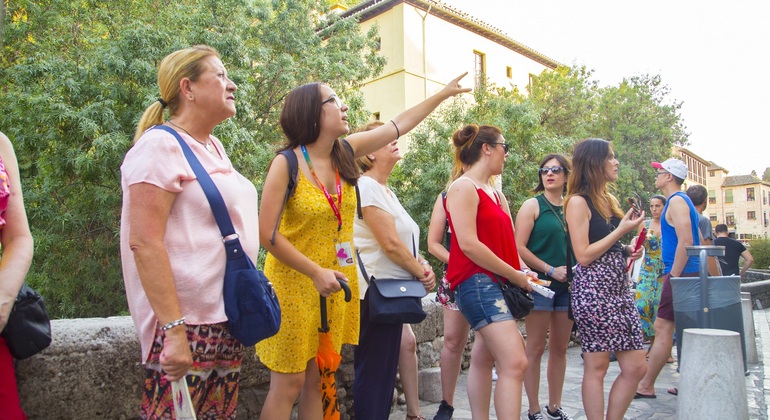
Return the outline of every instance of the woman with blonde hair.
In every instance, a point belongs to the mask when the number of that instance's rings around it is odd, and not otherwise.
[[[353,250],[353,227],[356,210],[355,186],[360,175],[354,159],[377,151],[412,129],[446,99],[469,90],[458,85],[464,74],[450,82],[436,94],[398,115],[383,125],[371,130],[352,134],[341,140],[349,131],[346,106],[331,87],[321,83],[309,83],[293,89],[286,97],[280,119],[281,127],[288,141],[284,148],[296,156],[299,167],[295,192],[284,205],[282,200],[289,184],[288,161],[284,155],[278,154],[269,167],[264,186],[261,207],[260,241],[269,253],[265,263],[265,272],[274,284],[282,309],[282,326],[278,334],[257,344],[257,353],[260,359],[271,371],[271,384],[260,416],[264,419],[289,419],[295,401],[299,400],[300,418],[321,418],[322,409],[319,372],[315,360],[318,344],[318,328],[320,324],[319,295],[328,297],[341,289],[340,281],[356,278],[356,263]],[[359,303],[332,296],[327,302],[332,341],[336,351],[340,351],[343,343],[357,344],[359,334]],[[358,295],[358,281],[349,283],[353,296]]]
[[[452,138],[455,149],[455,162],[461,163],[466,169],[464,174],[452,183],[447,192],[446,204],[447,216],[452,233],[447,277],[461,312],[476,333],[468,379],[468,392],[473,419],[489,419],[489,403],[492,391],[492,368],[496,367],[498,378],[495,390],[494,404],[497,418],[516,419],[521,415],[522,382],[527,363],[523,339],[510,309],[505,305],[500,283],[508,281],[527,291],[533,290],[528,280],[530,275],[536,277],[521,260],[517,250],[510,209],[504,196],[489,185],[490,176],[501,175],[508,150],[508,146],[499,128],[492,126],[470,124],[456,131]]]
[[[606,420],[621,420],[635,394],[637,385],[647,371],[641,325],[626,276],[626,258],[639,259],[641,251],[633,252],[633,247],[619,243],[622,236],[638,228],[644,219],[644,213],[634,215],[634,208],[623,214],[616,199],[609,191],[609,184],[617,180],[619,163],[609,142],[601,139],[586,139],[576,145],[573,152],[572,167],[567,186],[569,193],[564,205],[566,218],[574,254],[578,263],[574,273],[571,300],[575,321],[579,331],[584,359],[584,375],[582,385],[582,399],[587,418],[591,420],[604,419],[604,380],[610,361],[610,352],[615,351],[621,372],[612,385],[606,413]]]
[[[421,282],[427,293],[435,286],[435,275],[427,260],[419,254],[419,228],[387,184],[388,177],[402,156],[396,140],[379,149],[358,159],[357,163],[362,172],[358,182],[361,211],[360,217],[356,219],[354,236],[357,249],[367,275],[376,278],[413,278]],[[407,405],[406,419],[425,420],[421,415],[418,387],[418,364],[416,352],[416,338],[409,324],[380,324],[369,321],[369,298],[367,281],[360,270],[359,282],[361,301],[360,337],[355,352],[354,409],[356,418],[388,420],[398,370]],[[383,124],[379,121],[366,124],[358,132],[371,130]]]
[[[221,234],[210,206],[177,140],[171,133],[150,127],[162,124],[177,132],[194,153],[221,193],[246,254],[256,259],[259,249],[258,236],[257,193],[254,185],[234,169],[220,141],[210,134],[214,127],[236,114],[235,99],[236,85],[230,80],[218,53],[211,47],[201,45],[172,52],[161,61],[158,71],[159,99],[146,109],[137,127],[134,146],[128,151],[121,167],[123,198],[120,235],[122,264],[128,304],[140,340],[145,377],[140,414],[141,418],[167,418],[173,414],[170,382],[185,377],[198,418],[235,419],[240,371],[244,346],[230,334],[224,309],[223,290],[226,257]],[[170,119],[163,119],[167,107]]]

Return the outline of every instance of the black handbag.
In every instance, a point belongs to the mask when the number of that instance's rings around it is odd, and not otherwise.
[[[9,316],[8,321],[1,335],[6,341],[12,356],[17,359],[26,359],[38,353],[49,346],[52,340],[50,320],[41,295],[24,283],[21,288]]]
[[[532,295],[521,288],[505,279],[495,276],[500,287],[504,298],[512,314],[515,319],[522,319],[526,317],[534,307],[534,300]]]
[[[227,258],[223,290],[224,303],[230,334],[246,346],[252,346],[260,341],[277,334],[281,323],[281,309],[273,287],[262,271],[258,270],[243,249],[232,223],[227,208],[219,191],[192,151],[176,131],[167,126],[154,126],[171,134],[177,139],[198,181],[208,200],[222,236]]]
[[[359,253],[356,250],[361,273],[368,284],[369,312],[369,322],[380,324],[414,324],[419,323],[425,319],[427,315],[423,309],[421,299],[428,294],[420,281],[414,278],[410,279],[369,279]],[[415,247],[413,237],[413,248]]]

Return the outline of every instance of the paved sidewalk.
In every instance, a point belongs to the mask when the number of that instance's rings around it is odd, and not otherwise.
[[[749,414],[751,420],[768,420],[768,407],[770,407],[770,309],[753,311],[759,356],[759,364],[749,366],[749,374],[746,379]],[[680,374],[676,372],[676,363],[665,365],[656,383],[656,399],[639,399],[632,402],[625,416],[626,419],[676,419],[677,405],[677,397],[666,393],[667,388],[677,386]],[[586,418],[582,405],[581,388],[583,369],[579,346],[568,349],[567,358],[567,368],[562,401],[563,408],[577,420]],[[463,372],[459,379],[455,395],[455,409],[453,420],[471,420],[466,388],[467,372]],[[619,367],[616,361],[610,364],[605,381],[605,405],[613,381],[619,373]],[[547,402],[547,386],[545,375],[547,353],[543,358],[540,395],[542,405]],[[423,401],[421,405],[422,415],[431,420],[438,409],[438,404]],[[390,420],[400,420],[405,418],[405,406],[400,406],[398,410],[394,410],[389,417]],[[527,399],[525,394],[522,398],[523,419],[526,419]],[[490,419],[496,419],[492,403]]]

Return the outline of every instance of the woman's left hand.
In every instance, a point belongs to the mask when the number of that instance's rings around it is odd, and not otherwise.
[[[435,273],[430,265],[426,264],[422,266],[425,268],[425,277],[417,279],[422,283],[424,287],[427,292],[431,292],[434,288],[436,283]]]
[[[566,281],[567,273],[566,266],[561,266],[559,267],[555,267],[553,272],[554,273],[550,275],[550,277],[559,282],[564,282]]]
[[[160,364],[162,369],[166,372],[166,376],[169,381],[173,381],[185,376],[191,366],[193,361],[189,343],[187,338],[186,327],[182,325],[166,331],[160,356]]]
[[[462,93],[468,93],[472,91],[472,88],[463,88],[460,83],[460,80],[464,78],[469,72],[465,72],[446,84],[443,90],[446,94],[448,98]]]
[[[640,247],[634,251],[633,246],[629,245],[628,247],[632,252],[629,257],[632,260],[636,260],[642,257],[643,253],[643,249],[644,248]]]

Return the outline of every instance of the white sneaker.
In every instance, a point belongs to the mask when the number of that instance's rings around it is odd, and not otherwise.
[[[573,420],[561,407],[557,407],[556,414],[554,417],[549,411],[548,405],[544,405],[542,411],[546,419],[551,420]]]
[[[495,368],[493,368],[492,373],[492,381],[496,381],[498,380],[498,376]]]

